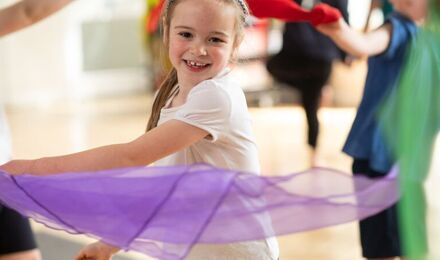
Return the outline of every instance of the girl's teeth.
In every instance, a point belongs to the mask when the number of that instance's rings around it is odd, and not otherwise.
[[[192,61],[188,61],[189,65],[199,67],[203,67],[207,65],[199,63]]]

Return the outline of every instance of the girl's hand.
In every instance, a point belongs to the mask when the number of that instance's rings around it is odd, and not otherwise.
[[[12,160],[7,163],[0,166],[0,170],[6,172],[11,175],[18,175],[26,173],[30,173],[33,166],[35,162],[34,160]]]
[[[341,18],[337,21],[332,23],[322,24],[321,24],[316,27],[315,28],[320,32],[330,37],[334,36],[342,31],[347,25],[343,18]]]
[[[79,252],[75,258],[75,260],[109,260],[113,257],[111,256],[115,254],[121,249],[118,248],[102,242],[96,242],[88,245]]]

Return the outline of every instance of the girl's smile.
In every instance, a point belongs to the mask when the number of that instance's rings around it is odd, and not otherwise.
[[[187,60],[183,60],[186,64],[187,65],[189,70],[193,72],[199,72],[204,70],[208,68],[209,68],[210,64],[206,63],[199,62],[195,61]]]

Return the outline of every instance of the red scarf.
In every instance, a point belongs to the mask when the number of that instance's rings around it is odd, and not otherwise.
[[[259,18],[274,18],[289,22],[309,22],[315,26],[322,24],[335,22],[341,18],[339,10],[323,3],[317,5],[310,11],[304,10],[295,2],[291,0],[247,0],[247,2],[251,11],[251,14]]]
[[[289,22],[309,22],[316,27],[317,25],[335,22],[341,18],[341,13],[335,8],[323,3],[317,5],[310,11],[304,10],[295,2],[291,0],[247,0],[250,10],[252,15],[259,18],[274,18]],[[147,31],[151,33],[157,29],[160,19],[160,15],[166,0],[162,0],[152,11],[147,21]]]

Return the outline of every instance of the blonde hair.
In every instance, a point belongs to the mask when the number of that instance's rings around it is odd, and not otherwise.
[[[177,71],[173,67],[169,72],[167,76],[160,86],[157,94],[153,103],[152,111],[148,123],[146,131],[156,128],[160,117],[161,110],[165,105],[167,101],[170,97],[171,92],[178,82],[177,75]],[[244,33],[245,22],[246,18],[249,14],[248,8],[245,0],[214,0],[225,3],[233,5],[238,10],[237,13],[235,26],[236,34],[234,40],[234,48],[237,48],[243,37]],[[180,2],[185,0],[168,0],[163,11],[162,18],[165,27],[169,28],[170,26],[172,15],[175,8]],[[165,46],[167,50],[169,48],[168,35],[163,35],[166,39]],[[162,30],[162,33],[169,33],[169,29],[167,30]]]

